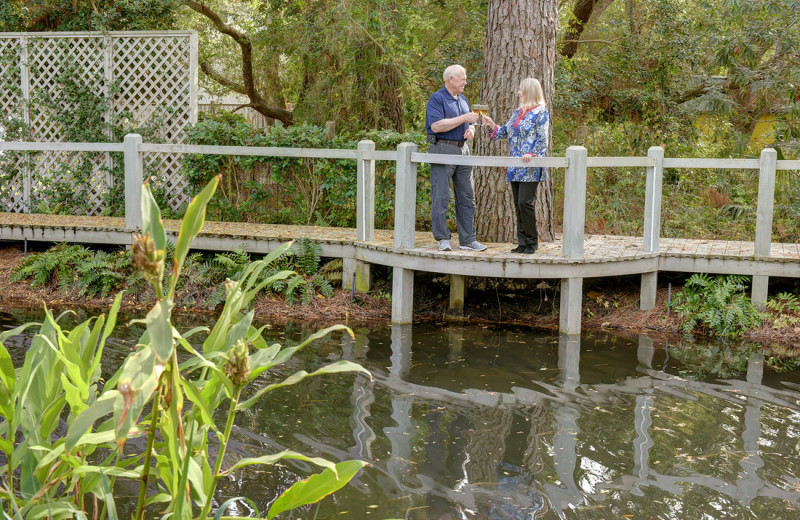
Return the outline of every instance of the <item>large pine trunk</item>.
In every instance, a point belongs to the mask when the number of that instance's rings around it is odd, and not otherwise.
[[[537,78],[542,84],[548,108],[551,114],[554,91],[554,71],[556,63],[556,30],[558,13],[556,0],[489,0],[487,31],[480,102],[489,105],[489,115],[499,124],[504,124],[518,105],[517,91],[521,80],[527,77]],[[510,189],[505,181],[505,168],[475,168],[476,229],[479,239],[494,242],[517,242],[516,222]],[[540,184],[537,194],[535,208],[540,240],[551,241],[554,235],[553,214],[554,198],[552,174],[548,171],[546,180]],[[475,140],[474,155],[508,156],[509,152],[507,141],[488,142],[486,127],[479,126]],[[474,105],[479,100],[470,100]],[[552,122],[550,138],[552,144]]]

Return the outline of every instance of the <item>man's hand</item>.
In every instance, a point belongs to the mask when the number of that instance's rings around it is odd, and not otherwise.
[[[464,138],[465,140],[469,140],[473,139],[475,134],[474,127],[470,125],[464,134]]]

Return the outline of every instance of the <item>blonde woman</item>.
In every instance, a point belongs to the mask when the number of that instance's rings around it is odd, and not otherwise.
[[[500,126],[487,116],[483,117],[490,130],[489,139],[508,139],[511,156],[521,157],[524,162],[529,162],[532,157],[545,157],[547,153],[550,117],[546,107],[543,90],[539,81],[533,78],[526,78],[521,82],[518,93],[519,105],[505,125]],[[545,167],[508,167],[506,180],[511,186],[517,221],[518,239],[519,245],[510,251],[515,253],[532,254],[538,249],[538,234],[534,209],[534,202],[539,182],[545,180]]]

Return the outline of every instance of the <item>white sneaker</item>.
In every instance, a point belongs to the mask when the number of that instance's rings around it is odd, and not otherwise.
[[[467,245],[460,245],[460,249],[467,250],[477,251],[478,252],[483,251],[487,249],[487,246],[482,244],[477,241],[474,241]]]
[[[439,243],[439,251],[450,251],[452,250],[451,246],[450,241],[445,239],[446,240],[440,240]]]

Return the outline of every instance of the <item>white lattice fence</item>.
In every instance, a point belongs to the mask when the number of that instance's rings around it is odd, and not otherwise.
[[[123,135],[113,135],[113,128],[122,128],[123,132],[147,129],[147,140],[179,144],[185,141],[185,126],[196,121],[196,102],[197,38],[194,32],[160,32],[62,33],[0,34],[0,70],[3,78],[13,76],[19,87],[0,90],[0,107],[4,121],[20,116],[27,124],[23,140],[42,142],[62,142],[70,140],[69,131],[43,100],[58,94],[65,73],[106,101],[107,109],[103,112],[105,138],[114,142],[122,141]],[[3,177],[0,186],[0,208],[4,211],[30,211],[40,203],[48,204],[55,193],[72,193],[88,215],[100,214],[105,210],[114,180],[110,172],[114,164],[110,153],[88,156],[82,153],[38,152],[26,160],[21,154],[2,162],[3,173],[17,171],[13,179]],[[158,158],[148,153],[145,157],[146,172],[153,176],[153,182],[165,190],[168,204],[175,209],[188,200],[187,184],[182,174],[180,157],[162,153]],[[79,109],[61,101],[60,112]]]

